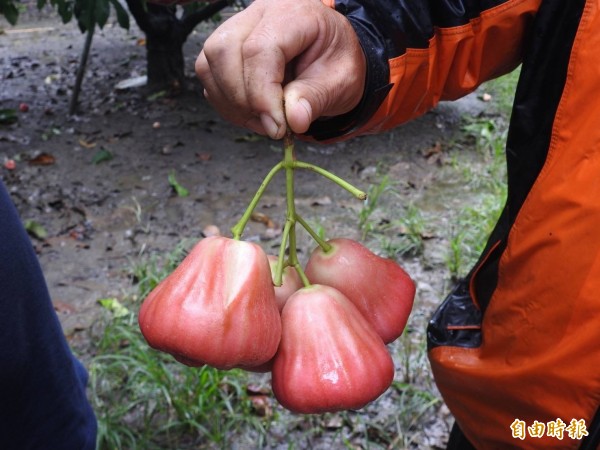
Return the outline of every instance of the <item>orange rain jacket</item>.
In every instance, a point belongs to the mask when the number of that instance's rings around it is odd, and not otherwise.
[[[346,115],[314,123],[308,133],[320,140],[334,140],[388,129],[428,111],[439,101],[459,98],[474,90],[481,82],[505,73],[522,64],[507,141],[508,195],[506,206],[478,264],[441,305],[428,326],[429,356],[435,380],[460,429],[477,449],[596,449],[600,444],[600,2],[596,0],[405,0],[340,0],[324,1],[351,20],[368,59],[367,85],[361,105]]]

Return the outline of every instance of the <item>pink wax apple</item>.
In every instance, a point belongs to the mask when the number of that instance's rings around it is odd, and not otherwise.
[[[281,322],[273,287],[268,259],[263,250],[257,244],[217,236],[202,239],[177,268],[154,289],[143,302],[139,314],[140,329],[151,347],[172,354],[178,361],[191,366],[209,365],[221,369],[258,366],[270,360],[276,352],[281,336]]]
[[[290,266],[286,266],[283,271],[282,282],[281,286],[275,286],[275,295],[279,310],[282,310],[287,300],[294,292],[303,287],[302,281],[295,268]],[[268,255],[270,265],[273,278],[275,278],[275,273],[278,260],[278,257],[273,255]]]
[[[299,290],[288,299],[282,313],[282,337],[279,349],[274,359],[272,371],[272,384],[274,395],[285,408],[297,413],[320,413],[361,408],[381,395],[391,385],[394,375],[394,367],[392,359],[380,337],[352,303],[339,291],[328,286],[313,285]]]
[[[344,238],[339,238],[328,241],[332,248],[326,253],[319,247],[314,250],[309,259],[305,272],[310,282],[334,287],[344,294],[370,322],[386,344],[390,343],[401,335],[405,327],[413,305],[415,293],[415,284],[408,274],[394,261],[378,256],[356,241]]]

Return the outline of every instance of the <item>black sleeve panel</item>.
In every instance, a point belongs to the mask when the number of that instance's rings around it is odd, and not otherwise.
[[[336,10],[347,17],[356,30],[360,28],[373,37],[377,37],[380,46],[386,49],[388,59],[399,56],[405,52],[407,48],[426,49],[434,33],[434,27],[447,28],[461,26],[478,17],[482,12],[507,2],[507,0],[431,0],[427,1],[411,0],[336,0]]]
[[[503,3],[508,0],[432,0],[428,1],[406,0],[337,0],[335,6],[337,11],[347,17],[357,34],[367,60],[367,70],[365,88],[361,102],[353,111],[337,117],[318,120],[312,124],[306,134],[318,140],[327,140],[336,138],[352,132],[368,121],[382,103],[390,89],[389,78],[390,71],[388,61],[405,53],[407,48],[427,49],[436,27],[454,27],[466,24],[485,10]]]

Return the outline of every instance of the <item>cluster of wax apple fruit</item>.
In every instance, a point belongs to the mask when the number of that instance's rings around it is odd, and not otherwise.
[[[274,287],[273,274],[277,258],[269,256],[257,244],[219,236],[202,239],[176,269],[155,288],[143,302],[139,315],[140,328],[150,346],[173,355],[179,361],[190,366],[208,365],[221,369],[239,368],[260,372],[271,371],[273,392],[279,402],[290,410],[302,413],[317,413],[360,408],[378,397],[391,385],[394,375],[394,365],[386,345],[400,336],[406,324],[413,303],[415,288],[413,281],[396,262],[376,255],[358,242],[348,239],[333,239],[326,243],[327,251],[317,246],[303,271],[310,284],[303,282],[293,266],[284,269],[282,286]]]

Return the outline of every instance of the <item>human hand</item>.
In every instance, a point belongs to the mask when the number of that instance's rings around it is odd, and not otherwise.
[[[225,22],[207,39],[195,65],[196,72],[204,87],[205,97],[223,117],[235,124],[275,139],[283,138],[286,131],[286,122],[294,133],[305,133],[315,119],[325,116],[335,116],[351,111],[361,100],[365,84],[366,62],[361,46],[351,25],[345,17],[317,0],[256,0],[248,7]]]

